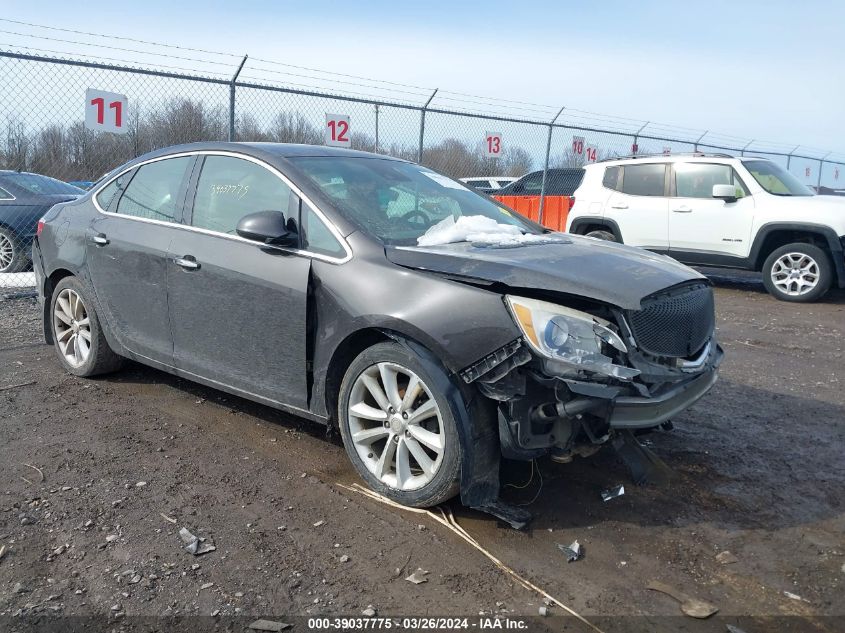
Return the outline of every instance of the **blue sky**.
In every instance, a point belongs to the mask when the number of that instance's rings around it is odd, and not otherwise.
[[[845,86],[843,78],[845,2],[629,2],[575,3],[553,2],[344,2],[221,2],[217,1],[69,2],[5,0],[3,17],[38,23],[236,53],[363,76],[480,95],[548,104],[746,137],[845,152],[845,128],[842,121]],[[74,45],[50,43],[70,51]]]

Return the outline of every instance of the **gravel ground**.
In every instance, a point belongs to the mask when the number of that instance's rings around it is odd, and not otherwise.
[[[543,598],[514,582],[479,552],[427,516],[382,505],[342,488],[358,481],[337,438],[315,425],[133,363],[117,374],[91,380],[68,376],[41,337],[34,300],[0,301],[0,546],[0,627],[49,615],[89,615],[125,627],[137,616],[206,616],[209,629],[226,617],[358,615],[370,605],[381,615],[536,616]],[[535,477],[525,462],[505,465],[506,499],[527,505],[536,517],[529,530],[520,533],[451,502],[457,521],[484,547],[523,576],[606,631],[650,630],[723,631],[729,623],[747,632],[780,630],[845,631],[845,392],[842,375],[845,296],[840,292],[815,305],[792,305],[772,300],[755,277],[716,274],[720,339],[727,353],[720,381],[703,400],[675,420],[675,431],[650,434],[651,446],[675,471],[668,485],[634,487],[612,450],[562,466],[543,460]],[[719,606],[719,615],[705,622],[683,617],[673,599],[645,588],[654,579]],[[590,630],[551,606],[548,617],[529,620],[531,630]],[[217,548],[199,557],[186,552],[178,532],[183,526]],[[569,564],[555,545],[579,539],[585,558]],[[625,483],[625,495],[603,503],[600,491]],[[415,586],[404,578],[418,568],[428,571],[427,582]]]

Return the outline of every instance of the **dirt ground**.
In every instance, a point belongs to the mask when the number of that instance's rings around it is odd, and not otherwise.
[[[592,630],[552,606],[546,619],[537,616],[544,599],[516,583],[475,549],[427,516],[383,505],[340,487],[358,481],[337,437],[327,437],[324,428],[136,364],[94,381],[64,374],[51,348],[42,343],[34,299],[0,301],[0,514],[0,627],[44,616],[90,615],[123,627],[136,616],[208,616],[209,627],[227,617],[359,616],[370,604],[380,615],[531,616],[529,630]],[[675,420],[675,430],[648,435],[652,448],[674,469],[668,485],[634,487],[612,449],[564,466],[543,460],[531,481],[529,463],[506,464],[503,475],[507,500],[526,504],[536,519],[521,533],[451,502],[457,520],[478,542],[507,565],[605,631],[725,631],[728,623],[747,633],[794,630],[845,631],[845,294],[838,292],[816,305],[795,305],[774,301],[755,278],[716,274],[719,337],[727,355],[718,384],[701,402]],[[681,616],[677,601],[645,588],[654,579],[718,606],[717,617],[702,621]],[[216,551],[195,557],[186,551],[178,533],[182,526],[214,543]],[[584,559],[569,564],[556,546],[578,540],[585,549]],[[625,495],[604,503],[601,491],[625,483]],[[419,586],[403,579],[419,567],[430,572]],[[717,556],[727,550],[736,561],[724,565]],[[307,630],[306,620],[295,619],[294,630]]]

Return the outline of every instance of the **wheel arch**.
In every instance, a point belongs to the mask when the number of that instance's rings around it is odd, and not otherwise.
[[[776,249],[790,243],[800,242],[812,244],[822,249],[827,253],[831,260],[839,287],[845,287],[845,261],[843,257],[843,245],[836,233],[827,226],[809,223],[771,223],[762,226],[758,232],[753,243],[749,258],[755,271],[761,271],[766,258]]]
[[[606,230],[612,233],[619,243],[623,243],[622,234],[617,222],[613,220],[596,216],[586,216],[573,219],[570,225],[569,232],[574,234],[583,235],[594,230]]]
[[[444,383],[432,385],[445,395],[456,423],[461,448],[462,462],[460,481],[461,501],[468,506],[489,511],[498,505],[499,483],[499,464],[501,451],[496,420],[495,406],[473,387],[460,380],[437,352],[416,338],[398,330],[387,327],[364,327],[348,334],[336,348],[330,360],[323,394],[329,414],[329,424],[338,424],[333,406],[339,397],[341,381],[352,360],[365,349],[379,342],[393,340],[413,351],[425,366],[440,365],[445,371],[447,378],[440,378]]]

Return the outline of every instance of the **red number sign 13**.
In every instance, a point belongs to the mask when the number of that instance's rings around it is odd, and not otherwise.
[[[489,157],[499,157],[502,152],[502,136],[500,132],[485,132],[485,145],[486,155]]]

